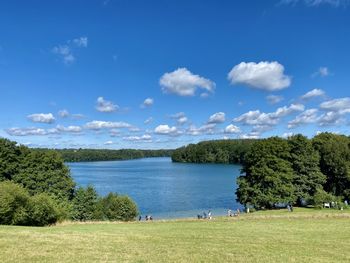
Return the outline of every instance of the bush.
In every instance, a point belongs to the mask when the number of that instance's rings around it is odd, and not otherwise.
[[[9,181],[4,182],[0,183],[0,224],[11,225],[25,225],[28,220],[28,216],[29,200],[30,198],[28,192],[21,186]]]
[[[136,205],[132,199],[131,199],[127,196],[120,196],[116,194],[112,193],[110,193],[100,201],[101,203],[100,205],[103,211],[104,218],[113,221],[130,221],[135,219],[138,214],[138,210]]]
[[[47,194],[44,193],[33,196],[30,200],[29,218],[29,220],[28,224],[32,226],[42,226],[51,225],[57,222],[59,218],[59,212],[54,201],[47,195]]]
[[[314,206],[318,208],[323,208],[324,203],[329,203],[333,202],[338,203],[340,204],[341,202],[340,198],[328,193],[322,189],[317,189],[317,190],[311,201]]]
[[[21,186],[9,181],[4,182],[0,183],[0,224],[13,225],[40,226],[50,225],[56,223],[59,217],[59,214],[54,202],[47,194],[41,194],[30,197],[28,191]]]

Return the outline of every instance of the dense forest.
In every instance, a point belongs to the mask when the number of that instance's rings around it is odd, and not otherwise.
[[[79,162],[100,161],[123,160],[136,159],[140,158],[153,157],[168,157],[172,155],[173,150],[162,149],[158,150],[148,150],[126,149],[115,150],[105,149],[55,149],[56,152],[59,153],[65,162]],[[34,149],[37,151],[52,151],[49,149]]]
[[[302,135],[295,135],[285,139],[274,137],[257,141],[253,144],[245,156],[243,164],[242,174],[238,179],[237,200],[241,203],[248,207],[253,207],[257,209],[272,208],[282,204],[312,205],[321,207],[325,202],[334,204],[335,208],[341,204],[341,207],[346,206],[343,201],[350,199],[350,140],[347,136],[328,133],[321,133],[313,138],[309,139]]]
[[[225,163],[238,164],[243,163],[245,154],[248,152],[252,145],[256,140],[250,139],[236,139],[234,140],[222,140],[204,141],[197,144],[190,144],[187,146],[176,149],[172,154],[172,161],[175,162],[198,163]]]
[[[61,156],[57,151],[51,150],[35,150],[19,145],[15,142],[0,138],[0,224],[24,225],[41,226],[53,224],[60,220],[68,219],[73,220],[132,220],[137,216],[138,212],[136,204],[128,196],[121,196],[115,193],[111,193],[104,197],[98,195],[92,186],[77,188]]]

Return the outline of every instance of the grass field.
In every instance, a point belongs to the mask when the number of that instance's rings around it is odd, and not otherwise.
[[[346,211],[331,211],[304,209],[296,209],[292,214],[282,210],[253,213],[248,215],[242,215],[238,218],[215,218],[211,221],[185,220],[123,223],[63,223],[56,226],[40,228],[30,227],[0,226],[0,262],[7,262],[350,262],[350,213]]]

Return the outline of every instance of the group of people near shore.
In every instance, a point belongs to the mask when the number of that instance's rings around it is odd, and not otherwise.
[[[207,219],[211,220],[212,218],[212,213],[210,209],[207,214],[205,211],[201,214],[198,214],[197,217],[199,219]]]
[[[153,219],[152,215],[146,215],[145,217],[145,221],[153,221]],[[140,214],[139,219],[139,221],[142,221],[142,217]]]
[[[228,209],[227,214],[228,217],[235,217],[240,215],[240,209],[237,209],[236,212],[232,212],[232,210],[230,209]]]

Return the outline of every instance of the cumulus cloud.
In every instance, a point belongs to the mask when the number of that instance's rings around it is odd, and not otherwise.
[[[281,118],[285,117],[294,113],[304,111],[305,107],[301,104],[291,104],[290,106],[286,106],[278,108],[275,112],[265,113],[259,111],[261,110],[250,111],[241,115],[232,121],[240,123],[247,125],[253,126],[252,133],[254,133],[254,136],[258,136],[262,133],[270,130],[280,122]]]
[[[323,110],[330,111],[338,111],[341,113],[345,113],[350,112],[350,97],[343,97],[345,98],[340,98],[327,101],[324,102],[320,104],[320,108]]]
[[[303,111],[305,107],[301,104],[291,104],[290,106],[286,106],[278,108],[275,112],[268,113],[260,112],[260,110],[250,111],[234,119],[234,122],[240,122],[247,125],[275,125],[279,122],[280,118],[284,117],[291,114],[299,111]]]
[[[189,135],[198,136],[196,135],[209,134],[214,134],[215,132],[216,124],[214,123],[209,123],[211,124],[206,124],[201,126],[197,128],[195,125],[191,125],[187,130],[186,133]]]
[[[240,133],[241,131],[239,127],[232,124],[231,124],[227,126],[224,131],[226,133]]]
[[[154,102],[154,99],[152,98],[146,98],[142,104],[141,103],[141,108],[144,108],[152,106]]]
[[[54,134],[60,133],[59,132],[56,128],[48,129],[37,128],[33,127],[27,128],[18,128],[17,127],[8,129],[5,130],[9,135],[14,136],[40,136]]]
[[[114,142],[109,140],[110,141],[107,141],[103,144],[106,145],[110,145],[114,144]]]
[[[305,100],[309,100],[309,99],[317,97],[321,97],[325,96],[325,92],[323,90],[319,89],[314,89],[301,96],[301,99]]]
[[[184,68],[179,68],[171,73],[166,73],[161,77],[159,82],[162,89],[164,93],[169,93],[181,96],[194,96],[197,89],[201,89],[205,90],[209,92],[213,92],[215,88],[215,83],[210,80],[195,74],[191,73],[188,69]]]
[[[79,126],[73,126],[75,125],[68,126],[66,127],[61,125],[57,125],[57,127],[56,127],[58,131],[65,132],[76,133],[80,133],[82,130],[83,129]]]
[[[210,116],[207,123],[216,123],[216,124],[225,122],[225,113],[223,112],[219,112],[217,113],[216,113]]]
[[[46,113],[48,114],[41,113],[37,113],[39,114],[32,114],[27,116],[28,119],[33,122],[40,123],[45,123],[50,124],[54,122],[55,120],[55,119],[52,113]]]
[[[85,128],[95,130],[106,129],[125,128],[129,128],[134,127],[130,124],[125,122],[117,122],[103,121],[99,121],[95,120],[85,124]]]
[[[228,75],[228,79],[233,85],[240,84],[248,86],[257,89],[269,91],[275,91],[284,89],[290,86],[291,82],[291,78],[284,74],[284,66],[279,63],[275,61],[273,62],[264,61],[257,63],[253,62],[245,63],[247,62],[242,62],[232,68]]]
[[[174,136],[179,135],[180,132],[178,130],[175,126],[171,127],[170,126],[166,124],[162,124],[162,125],[157,126],[154,131],[156,134],[165,135],[169,135]]]
[[[176,120],[178,125],[183,125],[188,122],[188,118],[186,116],[184,112],[179,112],[177,113],[170,116],[170,117]]]
[[[268,103],[272,105],[277,104],[285,99],[284,98],[283,96],[275,95],[270,95],[266,97],[266,98],[268,102]]]
[[[281,0],[280,3],[280,4],[289,5],[295,5],[298,3],[302,3],[309,7],[316,7],[322,5],[329,5],[333,7],[345,7],[349,5],[350,1],[348,0]]]
[[[96,110],[100,112],[114,112],[119,109],[119,106],[110,101],[105,100],[103,97],[98,97],[96,104]]]
[[[288,127],[289,129],[297,127],[303,124],[306,124],[315,123],[319,120],[318,113],[318,109],[309,109],[296,116],[296,118],[288,123]]]
[[[152,136],[148,134],[144,134],[146,135],[138,136],[133,136],[123,137],[123,140],[129,141],[146,142],[151,142],[152,140]]]
[[[283,139],[284,138],[288,138],[293,136],[295,134],[292,132],[286,132],[282,134]]]

